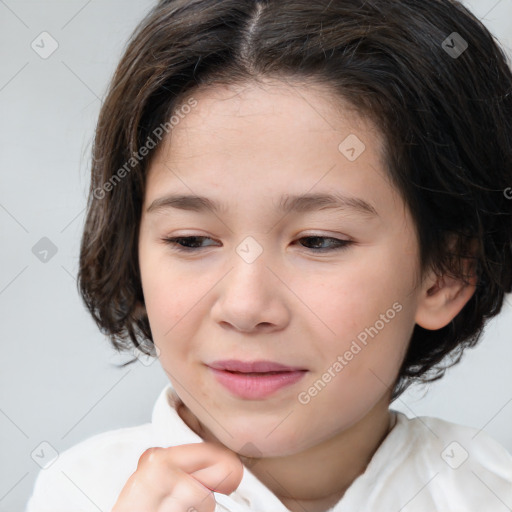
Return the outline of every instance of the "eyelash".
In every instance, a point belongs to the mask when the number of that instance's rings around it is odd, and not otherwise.
[[[179,237],[162,238],[164,242],[172,247],[173,250],[191,253],[203,248],[205,247],[189,247],[181,245],[178,241],[194,239],[210,239],[209,237],[201,236],[183,236]],[[316,253],[321,253],[339,251],[347,248],[350,245],[354,242],[347,240],[343,240],[331,237],[317,236],[306,236],[297,240],[312,239],[322,239],[335,241],[336,244],[340,244],[336,247],[316,249],[308,249]]]

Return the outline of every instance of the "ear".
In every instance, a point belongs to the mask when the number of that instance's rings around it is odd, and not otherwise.
[[[467,277],[468,284],[461,279],[457,279],[451,276],[445,275],[440,276],[431,271],[425,279],[421,288],[416,311],[415,322],[423,328],[431,330],[436,330],[448,325],[451,321],[463,308],[475,292],[477,281],[477,277],[474,272],[475,258],[463,258],[463,263],[464,273]],[[473,255],[476,252],[473,245]]]

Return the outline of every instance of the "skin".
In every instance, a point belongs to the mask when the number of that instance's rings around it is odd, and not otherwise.
[[[139,236],[139,261],[146,308],[160,362],[184,404],[179,414],[203,439],[221,444],[239,455],[257,477],[291,510],[323,511],[336,504],[356,477],[362,473],[395,421],[389,411],[390,395],[415,324],[437,330],[451,321],[473,294],[475,286],[427,273],[419,280],[418,239],[407,207],[387,177],[382,156],[384,140],[377,127],[319,86],[265,80],[263,84],[199,89],[193,96],[199,103],[173,128],[172,135],[163,140],[148,172]],[[216,381],[206,363],[229,358],[244,360],[266,359],[309,370],[299,383],[283,388],[262,401],[237,398]],[[281,195],[335,191],[364,199],[374,206],[379,215],[372,218],[351,210],[321,210],[283,215],[275,208]],[[395,302],[402,307],[379,331],[308,403],[300,403],[298,394],[308,390],[348,350],[358,334],[377,322]],[[170,209],[146,213],[147,207],[156,199],[169,193],[200,194],[228,205],[218,214]],[[178,252],[162,240],[172,236],[206,236],[195,253]],[[240,257],[235,248],[249,235],[264,249],[260,256],[250,264]],[[365,143],[365,150],[352,162],[337,147],[351,133]],[[354,242],[340,250],[320,253],[313,247],[331,247],[330,237]],[[321,241],[303,239],[307,236],[329,237]]]

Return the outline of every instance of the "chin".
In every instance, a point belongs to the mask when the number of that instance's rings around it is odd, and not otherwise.
[[[251,458],[274,457],[288,456],[302,451],[308,448],[307,444],[301,442],[301,440],[294,437],[291,431],[284,429],[278,433],[276,427],[275,423],[272,428],[259,428],[255,424],[250,430],[241,426],[239,431],[235,430],[231,425],[228,429],[229,434],[222,430],[222,434],[216,438],[226,447],[242,456]],[[276,432],[272,432],[275,428]]]

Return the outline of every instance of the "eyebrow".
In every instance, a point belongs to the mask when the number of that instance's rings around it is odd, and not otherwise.
[[[279,211],[285,213],[295,212],[302,213],[318,210],[351,210],[367,217],[380,217],[374,206],[363,199],[338,193],[331,194],[325,193],[315,193],[317,194],[294,195],[284,194],[280,199],[278,206]],[[147,209],[146,213],[161,211],[173,208],[183,210],[199,212],[208,211],[214,213],[227,210],[226,205],[203,196],[195,195],[172,194],[155,199]]]

